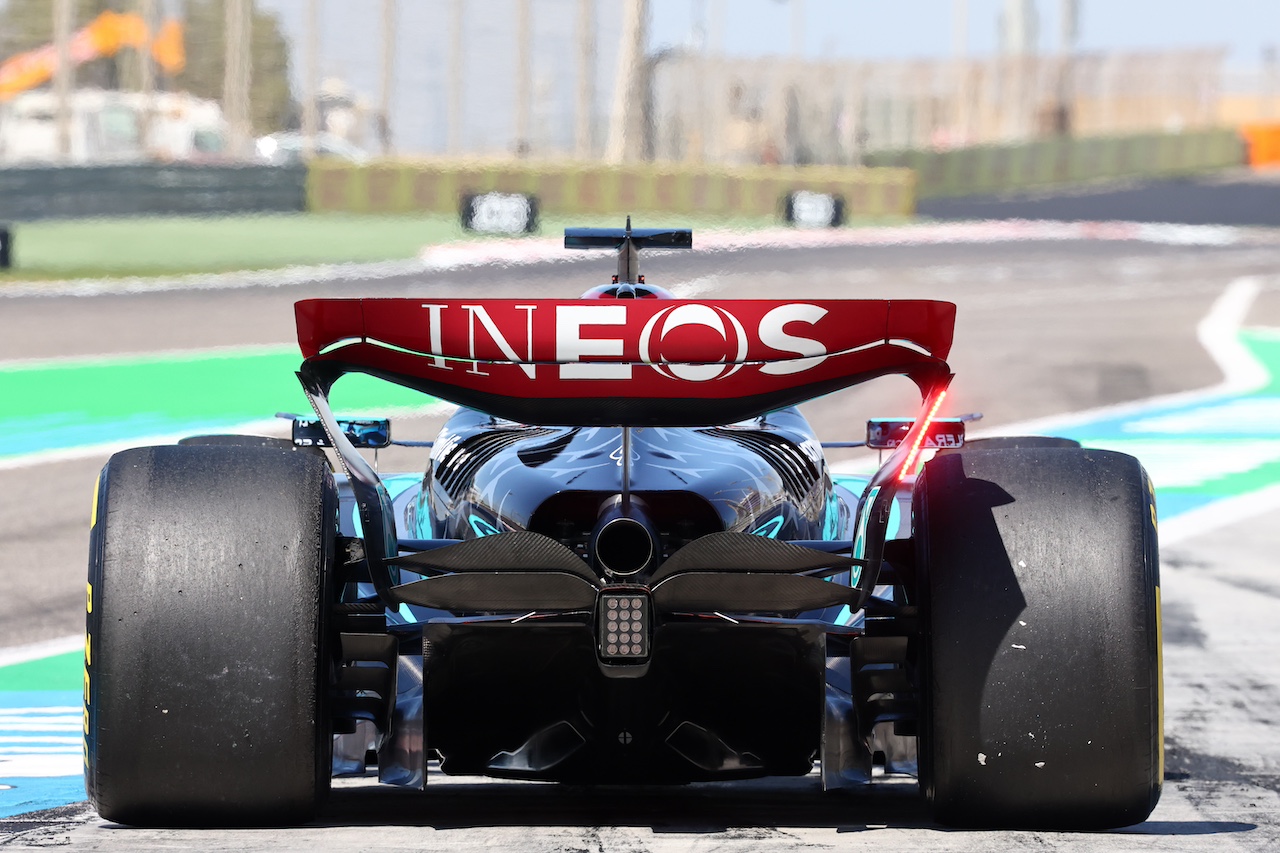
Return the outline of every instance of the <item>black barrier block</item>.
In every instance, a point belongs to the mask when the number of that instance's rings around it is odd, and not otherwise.
[[[539,205],[537,197],[523,193],[505,193],[493,191],[485,193],[464,193],[460,195],[459,204],[460,223],[464,230],[483,233],[518,235],[536,233],[539,225]]]
[[[53,218],[78,218],[108,216],[191,215],[244,213],[299,212],[305,210],[306,166],[168,164],[164,165],[124,165],[0,168],[0,220],[25,221]]]
[[[846,217],[846,203],[842,196],[801,190],[790,192],[781,199],[781,212],[784,223],[804,227],[838,227],[844,224]]]
[[[7,269],[11,268],[11,258],[13,235],[13,231],[10,225],[0,224],[0,269]]]

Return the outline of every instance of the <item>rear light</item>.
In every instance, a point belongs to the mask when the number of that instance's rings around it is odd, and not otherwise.
[[[919,427],[906,458],[897,475],[897,479],[901,480],[914,471],[915,464],[922,446],[930,431],[931,424],[938,412],[947,393],[945,389],[938,393]]]
[[[641,660],[648,657],[650,644],[651,607],[647,593],[628,591],[603,591],[598,600],[597,642],[600,658],[607,661]]]

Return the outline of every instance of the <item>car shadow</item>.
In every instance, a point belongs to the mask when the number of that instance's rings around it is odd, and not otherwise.
[[[891,828],[956,831],[932,821],[913,779],[880,779],[870,789],[824,793],[816,776],[789,779],[774,778],[730,783],[711,783],[661,787],[618,786],[592,787],[494,780],[465,781],[433,777],[425,790],[390,789],[373,785],[335,788],[317,826],[419,826],[442,830],[516,826],[545,827],[619,826],[651,829],[654,833],[740,834],[744,831],[826,828],[845,833]],[[1114,832],[1152,836],[1212,835],[1253,831],[1258,825],[1246,822],[1153,820]]]

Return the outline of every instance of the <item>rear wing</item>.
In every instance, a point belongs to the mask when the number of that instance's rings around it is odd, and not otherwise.
[[[398,543],[391,500],[376,472],[359,454],[328,406],[328,394],[335,380],[349,372],[361,372],[518,422],[566,425],[645,426],[701,426],[744,420],[886,374],[905,374],[914,380],[923,394],[921,415],[872,481],[858,508],[859,530],[886,525],[895,482],[910,473],[952,376],[945,360],[952,342],[955,306],[946,302],[849,300],[778,301],[758,300],[689,301],[636,299],[551,300],[314,299],[297,302],[295,309],[303,364],[297,373],[327,437],[350,477],[358,505],[373,583],[384,602],[396,603]],[[883,537],[861,536],[852,556],[878,567]]]
[[[311,299],[295,305],[304,376],[326,393],[340,375],[362,372],[517,422],[589,426],[705,426],[748,419],[886,374],[905,374],[926,393],[951,374],[945,360],[952,342],[955,308],[951,303],[919,300],[517,300]]]
[[[629,240],[636,249],[647,248],[692,248],[692,229],[630,229],[628,217],[628,229],[606,228],[565,228],[564,247],[571,249],[594,249],[601,248],[620,249]]]

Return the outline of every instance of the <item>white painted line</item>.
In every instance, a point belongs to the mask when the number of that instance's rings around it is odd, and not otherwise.
[[[82,749],[74,752],[64,752],[57,754],[0,756],[0,778],[39,778],[74,777],[84,773]]]
[[[1202,403],[1218,397],[1247,393],[1261,387],[1267,380],[1267,372],[1238,340],[1239,329],[1258,294],[1265,288],[1269,289],[1280,285],[1280,278],[1261,279],[1253,276],[1234,279],[1218,298],[1197,327],[1197,338],[1225,375],[1223,381],[1207,388],[1175,393],[1069,413],[1054,415],[1003,425],[973,433],[974,438],[1000,435],[1043,434],[1097,420],[1135,415],[1159,407]]]
[[[1161,546],[1173,545],[1194,537],[1266,514],[1280,508],[1280,483],[1256,491],[1222,499],[1166,520],[1161,520],[1159,526],[1159,541]]]
[[[193,433],[187,433],[144,436],[113,442],[29,453],[0,458],[0,471],[15,470],[49,464],[98,458],[105,459],[114,453],[136,447],[174,444]],[[396,418],[443,417],[457,409],[454,404],[437,401],[420,406],[408,407],[391,407],[376,410],[343,412],[343,417],[383,417]],[[216,434],[276,435],[282,438],[284,420],[275,418],[225,426],[216,428]]]
[[[1224,373],[1223,382],[1207,388],[1014,423],[972,433],[974,437],[1047,434],[1099,420],[1140,415],[1155,408],[1211,402],[1215,399],[1250,393],[1265,385],[1270,377],[1266,369],[1239,340],[1239,332],[1255,300],[1264,288],[1276,287],[1280,279],[1262,279],[1251,276],[1232,280],[1196,328],[1198,340]],[[1160,522],[1160,543],[1170,544],[1280,509],[1280,484],[1249,493],[1225,498]],[[1191,454],[1184,454],[1175,460],[1153,459],[1159,470],[1151,471],[1157,485],[1170,485],[1156,479],[1157,472],[1171,480],[1208,474],[1203,463],[1193,471],[1188,462]],[[870,475],[878,466],[874,459],[850,460],[832,465],[833,473]],[[1199,461],[1211,465],[1240,466],[1239,447],[1225,446],[1209,450],[1219,452],[1214,457]],[[1244,448],[1251,460],[1259,447]]]
[[[18,746],[12,747],[0,746],[0,757],[11,755],[17,756],[38,755],[73,754],[79,754],[83,747],[75,748],[67,746]]]
[[[1280,439],[1204,441],[1203,437],[1200,441],[1171,439],[1104,439],[1090,442],[1088,446],[1129,454],[1139,459],[1158,490],[1168,488],[1198,488],[1223,477],[1251,472],[1262,466],[1280,461]]]
[[[1242,230],[1226,226],[1193,226],[1158,223],[1109,222],[1068,222],[1025,220],[931,223],[834,229],[799,229],[779,227],[748,231],[708,230],[696,233],[693,252],[722,252],[749,249],[790,249],[858,246],[895,246],[1032,241],[1132,241],[1182,245],[1230,246],[1243,240]],[[564,249],[559,238],[525,239],[445,244],[425,248],[420,258],[428,270],[443,271],[494,264],[506,266],[554,261],[571,262],[585,258],[599,257],[599,253]]]
[[[0,471],[14,470],[48,464],[97,458],[105,459],[112,454],[129,448],[173,444],[192,433],[183,433],[137,437],[113,442],[62,449],[42,451],[0,458]],[[220,433],[244,434],[256,434],[274,431],[279,432],[282,423],[280,419],[254,421],[230,426],[219,430]]]
[[[72,717],[68,717],[68,723],[38,723],[6,721],[3,725],[5,730],[12,731],[54,733],[76,732],[82,728],[81,714]],[[56,739],[57,735],[51,734],[40,735],[38,740],[47,741],[52,738]]]
[[[83,650],[85,645],[85,636],[80,634],[30,644],[0,650],[0,667],[8,666],[42,659],[78,650]],[[0,713],[6,716],[30,709],[0,708]],[[79,713],[79,708],[73,709],[38,709],[42,712],[72,711]]]
[[[355,280],[375,280],[423,273],[424,267],[420,260],[410,259],[362,264],[356,263],[288,267],[279,269],[212,274],[197,274],[177,276],[86,279],[39,283],[34,282],[0,285],[0,298],[121,295],[182,290],[212,290],[260,287],[287,287],[296,285]]]
[[[65,367],[96,366],[113,367],[125,364],[146,363],[176,360],[203,361],[237,357],[248,357],[280,355],[296,353],[300,364],[303,356],[296,343],[263,345],[232,345],[191,349],[175,349],[95,355],[77,355],[42,358],[31,358],[0,360],[0,371],[31,370]]]
[[[1239,333],[1254,302],[1263,289],[1264,282],[1256,277],[1243,277],[1233,281],[1215,302],[1210,311],[1197,327],[1197,339],[1224,372],[1224,380],[1219,389],[1221,393],[1243,394],[1262,387],[1269,381],[1269,373],[1240,340]]]

